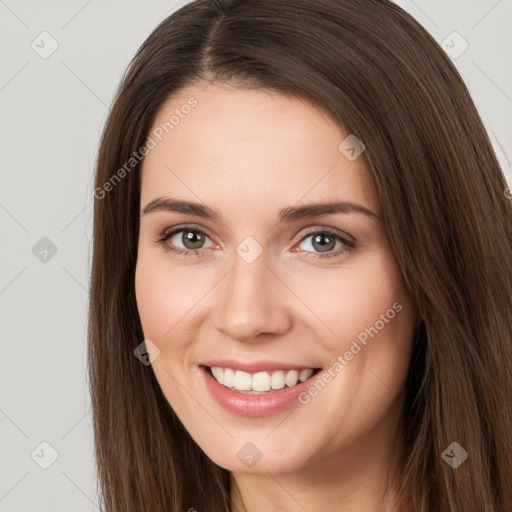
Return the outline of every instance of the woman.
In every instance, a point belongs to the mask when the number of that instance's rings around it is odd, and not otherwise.
[[[105,511],[237,511],[308,510],[505,512],[512,509],[512,402],[512,208],[505,180],[485,130],[462,79],[432,37],[404,11],[389,1],[305,0],[197,0],[165,19],[141,46],[122,81],[103,135],[97,164],[89,336],[89,362],[97,462]]]

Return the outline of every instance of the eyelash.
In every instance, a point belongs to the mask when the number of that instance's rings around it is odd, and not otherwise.
[[[182,256],[187,256],[200,257],[204,255],[205,249],[187,250],[166,245],[167,240],[177,233],[184,232],[190,232],[199,233],[210,238],[206,232],[198,228],[190,226],[178,226],[170,230],[166,230],[159,235],[156,242],[162,245],[166,251]],[[305,233],[298,243],[299,244],[312,235],[317,234],[325,234],[336,237],[345,245],[334,252],[324,253],[312,253],[312,251],[304,251],[308,257],[319,258],[326,258],[338,256],[346,252],[350,252],[356,247],[356,243],[343,237],[337,232],[327,227],[322,229],[312,229]]]

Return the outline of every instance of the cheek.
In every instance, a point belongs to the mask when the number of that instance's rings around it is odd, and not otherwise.
[[[179,414],[185,417],[189,401],[178,383],[184,379],[183,372],[187,362],[187,349],[190,343],[187,336],[178,335],[188,317],[191,309],[198,298],[193,286],[184,285],[170,269],[153,253],[142,248],[139,252],[135,275],[135,289],[137,306],[145,340],[149,339],[158,346],[161,355],[152,363],[151,367],[163,393],[167,400]]]
[[[145,338],[153,339],[163,351],[162,341],[171,336],[173,328],[193,306],[195,297],[194,286],[188,286],[181,281],[179,277],[146,250],[143,249],[139,252],[135,275],[135,289],[137,306]]]
[[[325,295],[317,294],[317,304],[323,314],[322,318],[334,333],[326,338],[325,347],[330,355],[330,366],[335,383],[332,388],[331,400],[347,405],[345,418],[348,424],[371,423],[378,420],[402,386],[409,364],[416,320],[416,313],[395,260],[390,250],[372,252],[364,261],[360,260],[356,270],[347,269],[338,279],[329,280],[327,290],[330,300],[325,301]]]
[[[147,247],[144,243],[140,243],[135,274],[135,289],[137,305],[145,337],[163,340],[173,336],[171,331],[178,322],[187,321],[189,316],[194,314],[194,308],[206,292],[211,277],[191,266],[185,265],[171,265],[169,256],[165,251]]]
[[[410,316],[411,310],[410,299],[393,256],[388,250],[370,252],[359,260],[353,268],[349,266],[333,278],[322,280],[322,286],[310,286],[310,302],[333,333],[336,340],[343,340],[347,341],[355,339],[359,336],[364,340],[366,330],[376,326],[379,331],[390,333],[394,329],[398,333],[403,326],[402,317]]]
[[[165,284],[151,268],[139,259],[136,270],[135,279],[135,287],[137,306],[145,338],[158,339],[164,334],[166,327],[170,329],[172,320],[169,315],[169,305],[168,303],[170,294],[164,294]]]

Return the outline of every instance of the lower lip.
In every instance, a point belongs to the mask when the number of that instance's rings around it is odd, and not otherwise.
[[[205,379],[206,385],[216,402],[229,412],[244,416],[265,416],[273,414],[283,410],[289,406],[295,401],[298,403],[298,396],[310,386],[314,380],[321,372],[315,374],[305,381],[294,386],[260,395],[252,394],[246,394],[242,392],[233,391],[220,384],[211,376],[206,368],[201,366],[200,369]]]

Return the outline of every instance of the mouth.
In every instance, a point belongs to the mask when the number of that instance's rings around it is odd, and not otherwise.
[[[262,371],[253,373],[216,366],[204,366],[205,371],[220,384],[229,390],[241,393],[259,395],[264,394],[273,393],[285,388],[291,388],[312,378],[322,369],[318,368],[304,368],[300,370],[295,369],[268,371]]]
[[[295,405],[302,407],[300,397],[320,376],[322,368],[304,367],[296,366],[286,369],[282,365],[261,363],[250,365],[227,363],[223,364],[219,361],[210,365],[202,364],[198,365],[206,387],[214,401],[225,410],[236,415],[256,417],[272,415]],[[230,368],[227,364],[230,364],[236,368]],[[238,369],[243,366],[245,370]],[[254,372],[244,371],[250,369]]]

